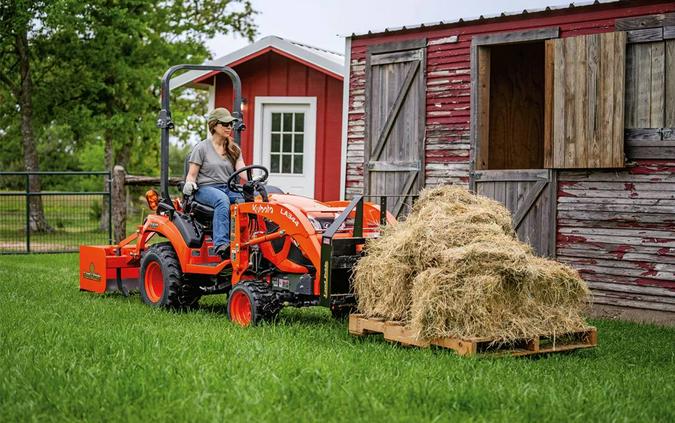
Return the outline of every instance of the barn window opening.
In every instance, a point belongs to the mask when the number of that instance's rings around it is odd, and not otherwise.
[[[480,90],[479,107],[482,118],[480,122],[480,156],[476,162],[477,169],[490,170],[513,169],[540,169],[544,167],[544,136],[545,94],[545,45],[543,41],[524,43],[495,45],[479,47],[480,73]]]

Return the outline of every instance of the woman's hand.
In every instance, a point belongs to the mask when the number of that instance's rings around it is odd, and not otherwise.
[[[193,181],[186,181],[183,187],[183,194],[184,194],[188,196],[193,195],[194,191],[198,190],[198,185]]]

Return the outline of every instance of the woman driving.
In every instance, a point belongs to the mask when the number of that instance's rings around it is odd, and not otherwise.
[[[232,135],[234,122],[238,120],[225,108],[216,108],[208,113],[207,118],[208,126],[211,137],[198,143],[193,149],[188,160],[189,168],[183,191],[184,195],[194,195],[196,201],[214,208],[213,225],[213,242],[216,254],[224,259],[229,258],[230,232],[230,204],[244,198],[241,194],[230,191],[227,186],[228,179],[235,171],[245,167],[241,149],[234,142]],[[242,175],[241,179],[246,180],[246,176]]]

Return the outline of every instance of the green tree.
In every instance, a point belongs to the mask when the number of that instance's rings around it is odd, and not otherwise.
[[[180,63],[201,63],[210,56],[204,42],[217,34],[235,32],[251,40],[257,31],[253,21],[254,12],[249,0],[94,0],[86,2],[70,0],[11,0],[2,3],[0,51],[4,52],[0,61],[0,96],[10,101],[0,108],[0,121],[4,126],[2,137],[21,134],[25,170],[39,170],[37,143],[59,146],[45,149],[54,155],[68,151],[93,151],[81,148],[89,143],[103,143],[104,167],[109,170],[117,163],[137,172],[157,168],[158,133],[155,124],[158,107],[161,76],[169,66]],[[77,165],[78,161],[56,160],[62,166]],[[188,119],[188,114],[177,112],[174,116]],[[39,107],[34,108],[34,98],[40,98]],[[36,184],[32,189],[39,190],[39,179]]]

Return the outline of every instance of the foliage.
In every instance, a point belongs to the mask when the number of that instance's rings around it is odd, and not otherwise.
[[[594,321],[600,332],[599,348],[538,358],[462,358],[443,350],[423,350],[392,345],[375,336],[360,339],[349,336],[344,322],[333,321],[326,309],[283,310],[278,323],[255,328],[239,328],[226,320],[224,295],[203,298],[199,310],[185,313],[168,312],[144,306],[137,296],[101,295],[78,291],[78,257],[74,255],[0,257],[0,416],[0,421],[268,421],[369,421],[374,422],[519,421],[675,421],[673,374],[675,370],[675,328],[610,321]]]
[[[34,128],[43,170],[85,170],[102,169],[106,163],[103,156],[106,140],[113,151],[113,162],[125,165],[130,173],[149,174],[157,172],[159,136],[155,123],[159,106],[160,78],[169,66],[180,63],[201,63],[210,56],[204,41],[220,33],[234,32],[251,39],[257,33],[252,18],[255,14],[249,0],[97,0],[83,2],[76,0],[10,0],[0,4],[0,141],[0,168],[21,170],[21,141],[18,98],[12,88],[17,86],[19,79],[13,43],[16,34],[27,27],[34,87]],[[191,137],[189,131],[200,127],[198,115],[206,113],[204,94],[186,94],[175,96],[173,117],[177,127],[189,132],[180,133],[178,140],[184,142]]]

